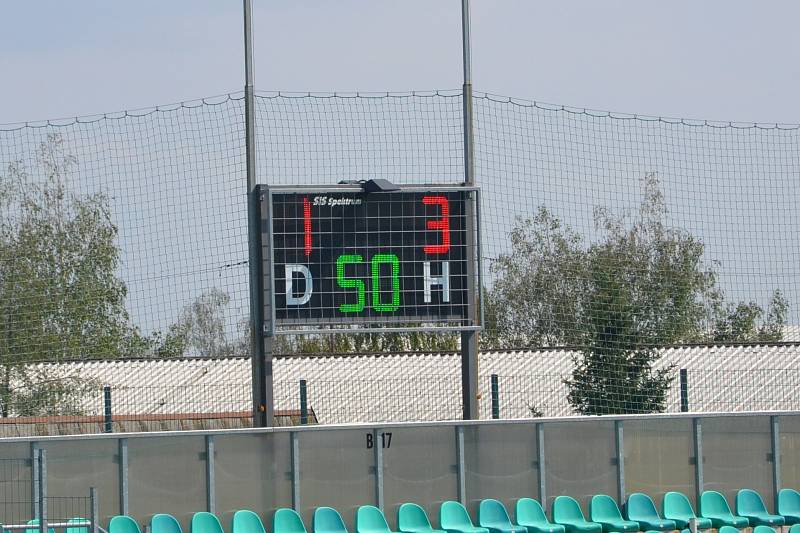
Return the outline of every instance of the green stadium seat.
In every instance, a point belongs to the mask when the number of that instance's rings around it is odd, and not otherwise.
[[[565,529],[563,525],[550,523],[545,514],[543,509],[538,501],[531,498],[523,498],[516,501],[515,513],[516,523],[526,528],[528,533],[565,533]]]
[[[151,533],[182,533],[181,527],[177,520],[172,515],[166,514],[156,514],[151,518],[150,527]]]
[[[39,533],[39,527],[29,528],[24,530],[24,533]],[[31,519],[25,524],[35,526],[39,526],[39,519]],[[48,527],[48,533],[55,533],[55,528]]]
[[[89,533],[90,527],[89,525],[86,525],[89,521],[90,520],[80,517],[76,517],[68,520],[67,522],[73,524],[85,524],[85,525],[75,526],[69,526],[65,528],[65,533]]]
[[[769,526],[763,525],[758,525],[753,528],[753,529],[752,533],[776,533],[775,529]]]
[[[369,505],[359,506],[356,514],[355,523],[355,529],[357,533],[392,533],[386,520],[381,510],[374,506]]]
[[[414,503],[405,503],[400,505],[397,511],[397,526],[401,533],[445,533],[444,530],[439,530],[433,528],[425,511],[422,507]]]
[[[740,533],[742,532],[738,529],[732,526],[724,526],[720,527],[717,533]]]
[[[197,512],[192,517],[190,525],[190,533],[223,533],[223,529],[218,519],[214,514],[207,512]]]
[[[751,489],[742,489],[738,491],[736,498],[736,511],[737,515],[747,517],[751,526],[760,526],[779,527],[785,525],[785,520],[783,516],[775,515],[768,513],[761,497],[757,492]]]
[[[478,512],[478,520],[479,526],[489,529],[490,533],[527,533],[527,528],[520,526],[516,526],[512,523],[504,506],[500,501],[493,499],[485,499],[480,502]]]
[[[307,533],[307,531],[300,515],[295,511],[289,508],[278,508],[273,516],[272,525],[272,533]]]
[[[800,524],[800,493],[792,489],[783,489],[779,491],[777,509],[778,514],[784,517],[787,525],[791,525]]]
[[[129,516],[122,515],[118,515],[111,518],[108,527],[108,533],[141,533],[138,523]]]
[[[467,511],[461,503],[453,501],[444,501],[440,507],[440,527],[449,533],[489,533],[489,529],[482,527],[476,527],[473,523]]]
[[[689,527],[689,520],[693,518],[697,520],[697,529],[700,530],[712,529],[711,519],[697,517],[691,504],[687,497],[683,494],[679,492],[668,492],[663,496],[662,507],[663,515],[665,519],[672,520],[676,523],[677,528],[682,530]]]
[[[349,533],[338,511],[330,507],[318,507],[315,511],[313,516],[312,527],[314,533]]]
[[[589,513],[591,521],[601,524],[604,533],[624,533],[635,532],[639,530],[639,523],[623,519],[622,515],[615,500],[607,495],[599,494],[592,497],[589,507]]]
[[[639,523],[639,529],[643,531],[669,531],[677,529],[677,525],[674,520],[666,519],[662,519],[659,515],[653,500],[647,495],[642,493],[633,493],[628,496],[626,507],[627,519]]]
[[[749,527],[749,520],[745,517],[737,516],[733,515],[725,498],[722,494],[716,491],[704,491],[701,495],[699,507],[700,514],[702,517],[710,519],[714,528],[719,528],[726,525],[738,528],[736,529]]]
[[[800,524],[794,524],[796,525],[792,525],[789,529],[789,533],[800,533]]]
[[[259,516],[254,512],[250,510],[239,510],[234,513],[232,520],[231,533],[265,533],[265,529]]]
[[[577,501],[568,496],[559,496],[553,501],[551,515],[554,523],[564,525],[566,533],[601,533],[603,528],[601,524],[587,521],[584,516]]]

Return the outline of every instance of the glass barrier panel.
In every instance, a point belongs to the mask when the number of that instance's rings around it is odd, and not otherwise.
[[[456,430],[453,426],[442,427],[382,428],[378,433],[377,445],[382,447],[384,471],[384,506],[385,514],[391,528],[396,531],[397,510],[402,503],[411,502],[421,505],[425,510],[434,527],[438,527],[438,510],[442,501],[457,499]]]
[[[548,512],[555,497],[561,495],[568,495],[579,501],[585,513],[588,513],[588,502],[594,494],[606,494],[616,498],[618,492],[617,479],[615,428],[614,421],[575,421],[571,422],[544,423],[544,444],[547,503]]]
[[[732,509],[735,509],[735,499],[737,491],[742,488],[748,488],[758,491],[768,509],[773,509],[773,500],[771,452],[771,429],[769,416],[738,416],[736,417],[724,417],[702,418],[702,443],[704,459],[703,478],[704,490],[715,490],[725,495]]]
[[[13,443],[0,443],[0,523],[13,524],[25,523],[34,517],[33,508],[33,490],[31,460],[31,442],[15,442]]]
[[[149,520],[155,513],[167,513],[173,515],[181,524],[183,531],[188,532],[192,513],[206,509],[206,485],[205,440],[203,435],[183,436],[128,438],[128,450],[129,512],[142,526],[149,525]]]
[[[120,513],[119,482],[118,439],[101,439],[91,440],[81,439],[75,440],[54,441],[42,443],[40,447],[46,451],[47,477],[48,503],[48,516],[52,519],[64,520],[76,517],[89,518],[91,509],[88,501],[91,486],[97,488],[100,525],[105,526],[110,518]],[[73,501],[65,498],[76,497]],[[88,498],[83,501],[77,498]]]
[[[796,490],[800,490],[800,416],[779,416],[780,443],[780,447],[781,463],[780,461],[781,488],[792,488]]]
[[[659,418],[660,419],[624,420],[624,460],[625,486],[627,494],[641,492],[650,495],[660,510],[663,496],[666,492],[673,491],[681,492],[688,497],[696,510],[695,468],[693,459],[694,451],[693,424],[690,418],[671,419]]]
[[[366,427],[362,430],[334,430],[320,429],[298,433],[300,454],[300,496],[301,514],[307,526],[311,527],[314,510],[322,505],[332,507],[340,512],[350,531],[354,531],[354,519],[356,510],[359,506],[376,502],[375,468],[372,430]]]
[[[524,497],[539,499],[538,486],[538,464],[535,423],[515,424],[496,424],[465,427],[465,479],[468,508],[473,516],[477,516],[478,506],[481,500],[489,498],[496,499],[504,503],[509,514],[513,517],[515,501]]]
[[[270,433],[253,434],[221,435],[214,436],[215,458],[215,478],[216,512],[225,530],[228,532],[234,512],[240,509],[248,509],[259,513],[267,527],[272,515],[266,512],[275,508],[292,506],[291,479],[291,444],[290,433]]]

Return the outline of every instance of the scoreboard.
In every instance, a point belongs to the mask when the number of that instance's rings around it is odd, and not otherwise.
[[[479,267],[469,264],[469,258],[478,256],[469,246],[477,242],[477,189],[461,186],[402,187],[387,192],[366,192],[357,184],[325,187],[302,187],[262,186],[261,195],[263,281],[266,292],[265,316],[274,333],[322,331],[358,324],[410,329],[443,327],[451,329],[476,329],[471,300]]]

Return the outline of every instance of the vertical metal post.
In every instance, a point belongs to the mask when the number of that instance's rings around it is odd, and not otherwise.
[[[536,430],[537,457],[538,467],[538,479],[539,499],[545,509],[547,506],[545,460],[544,425],[543,423],[536,423]]]
[[[207,512],[214,514],[215,512],[216,495],[215,490],[215,448],[214,437],[211,435],[206,435],[205,439],[206,457],[206,485],[207,507]]]
[[[491,374],[491,399],[492,419],[500,419],[499,398],[499,391],[498,374]]]
[[[457,480],[457,494],[458,500],[462,505],[466,506],[466,481],[465,462],[464,439],[464,426],[457,426],[455,430],[456,442],[456,458]]]
[[[463,102],[464,154],[464,184],[470,186],[475,185],[474,166],[474,144],[473,121],[470,21],[469,0],[462,0],[462,34],[464,79],[462,95]],[[461,335],[462,401],[464,419],[479,419],[478,404],[478,336],[476,331],[463,331]],[[476,200],[474,196],[467,204],[466,212],[467,246],[467,272],[468,294],[472,299],[470,303],[470,313],[473,323],[477,323],[481,314],[479,307],[481,287],[476,287],[475,278],[478,254],[475,232],[475,222]]]
[[[384,479],[383,456],[383,439],[381,430],[376,427],[373,431],[373,443],[375,470],[375,505],[382,511],[384,510]]]
[[[308,417],[307,394],[307,385],[306,380],[302,379],[300,381],[300,425],[308,425]]]
[[[699,505],[700,497],[704,489],[703,470],[703,458],[702,435],[702,424],[700,418],[693,418],[693,427],[695,463],[696,504]]]
[[[688,376],[687,369],[683,368],[679,371],[680,381],[680,412],[688,412],[689,409],[688,404]]]
[[[300,512],[300,455],[298,434],[295,432],[290,432],[291,448],[291,475],[292,481],[291,485],[292,489],[292,506],[295,511]]]
[[[47,523],[47,478],[46,455],[46,450],[42,449],[38,449],[39,473],[39,510],[38,514],[39,522],[39,529],[40,533],[47,533],[48,528]]]
[[[779,416],[770,416],[771,424],[772,463],[774,503],[773,511],[776,512],[779,493],[782,487],[781,472],[780,430]]]
[[[619,502],[624,502],[626,497],[625,477],[624,468],[624,428],[623,421],[619,420],[615,422],[616,455],[617,469],[618,499]]]
[[[119,439],[118,443],[119,463],[119,487],[120,515],[129,515],[128,480],[128,439]]]
[[[104,432],[109,433],[113,432],[112,404],[111,403],[111,386],[103,386],[104,410]]]
[[[260,200],[257,187],[256,166],[255,109],[252,22],[252,0],[243,0],[244,4],[245,95],[245,137],[247,182],[249,263],[250,309],[250,316],[253,398],[253,427],[267,427],[273,425],[274,408],[273,403],[272,346],[272,331],[264,332],[264,317],[263,266],[261,260],[261,227]]]
[[[91,529],[92,533],[98,533],[99,529],[98,518],[99,514],[98,509],[98,502],[97,489],[94,487],[90,487],[90,503],[91,507],[90,514]]]
[[[32,503],[31,516],[35,518],[39,518],[39,502],[40,496],[39,477],[39,444],[36,442],[32,442],[30,446],[31,476],[31,501]]]

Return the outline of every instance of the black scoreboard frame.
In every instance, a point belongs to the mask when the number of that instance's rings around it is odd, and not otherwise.
[[[399,185],[396,190],[366,193],[362,184],[322,185],[259,185],[260,255],[263,302],[263,335],[268,336],[294,334],[325,334],[370,332],[379,333],[426,331],[478,331],[482,329],[482,290],[480,245],[480,192],[478,187],[459,185]],[[284,197],[296,196],[330,198],[326,195],[345,195],[362,198],[365,210],[367,201],[391,202],[409,193],[431,195],[437,198],[457,198],[458,215],[464,219],[453,248],[461,247],[460,254],[455,260],[459,274],[454,277],[461,283],[453,291],[462,293],[458,304],[439,304],[449,309],[455,307],[463,311],[457,316],[441,317],[427,314],[431,309],[420,310],[408,305],[416,314],[365,316],[314,317],[286,316],[288,307],[279,305],[276,290],[276,264],[288,265],[287,260],[277,264],[274,257],[282,248],[276,249],[276,243],[286,234],[279,232],[276,239],[275,200]],[[448,258],[448,271],[436,273],[443,277],[434,279],[430,265],[425,266],[425,283],[429,283],[424,298],[431,298],[432,286],[430,280],[452,279]],[[284,275],[285,291],[291,291],[293,286]],[[396,263],[391,268],[396,279],[399,261],[395,255]],[[359,302],[363,302],[364,282],[359,290]],[[420,291],[411,291],[415,299],[419,299]],[[411,217],[413,222],[420,223],[415,212]],[[309,208],[304,203],[304,212],[308,217]],[[318,264],[333,266],[330,261]],[[333,278],[322,278],[330,283]],[[281,295],[282,302],[289,297]],[[292,221],[297,224],[298,218],[294,217]],[[376,267],[372,264],[373,277]],[[341,269],[337,260],[336,269]],[[450,238],[448,225],[448,244]]]

